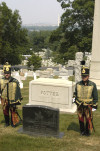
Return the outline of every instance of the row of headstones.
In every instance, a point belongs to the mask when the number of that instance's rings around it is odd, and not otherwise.
[[[83,53],[81,52],[77,52],[76,55],[75,60],[69,60],[68,63],[68,67],[73,67],[70,69],[64,69],[66,68],[61,65],[59,65],[59,69],[47,68],[46,70],[42,71],[43,70],[38,70],[34,73],[33,71],[29,71],[26,69],[21,69],[20,73],[19,71],[16,71],[12,72],[12,76],[16,78],[21,84],[21,88],[23,88],[22,84],[22,80],[26,80],[26,78],[30,76],[31,77],[37,78],[35,77],[37,76],[41,78],[53,78],[54,76],[58,76],[58,78],[65,79],[67,80],[69,76],[73,76],[73,74],[75,74],[75,82],[77,82],[81,80],[81,67],[80,63],[83,59]],[[87,67],[88,65],[89,67],[90,59],[87,59],[86,63]],[[0,72],[0,79],[3,75],[3,73],[1,69]],[[74,70],[74,73],[73,72]]]
[[[57,70],[52,68],[46,68],[48,69],[41,71],[43,70],[38,70],[34,73],[33,71],[30,71],[22,69],[20,74],[19,71],[16,71],[12,72],[12,76],[16,78],[17,80],[18,78],[18,81],[22,80],[26,80],[27,77],[33,77],[37,76],[41,78],[53,78],[54,76],[58,76],[58,78],[67,79],[68,77],[73,75],[73,69],[68,70],[62,67],[59,67],[61,68]]]

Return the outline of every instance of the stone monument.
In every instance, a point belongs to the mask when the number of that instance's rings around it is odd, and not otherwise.
[[[76,82],[81,81],[81,64],[80,64],[83,59],[83,53],[82,52],[78,52],[76,53],[75,62],[75,66],[74,64],[75,72],[75,82],[78,83]]]
[[[94,81],[97,85],[97,88],[100,89],[100,0],[95,0],[95,4],[94,17],[94,21],[93,34],[92,49],[92,55],[90,67],[90,80]]]
[[[23,106],[23,133],[30,134],[28,135],[45,136],[50,136],[57,137],[59,138],[63,136],[61,135],[63,134],[59,133],[59,111],[60,110],[56,109],[50,107],[34,105],[27,105]]]
[[[74,83],[71,81],[70,81],[63,79],[58,79],[42,78],[38,78],[40,79],[33,80],[30,82],[29,87],[29,104],[26,105],[41,105],[50,107],[57,108],[61,111],[63,112],[67,112],[74,113],[76,110],[76,105],[74,104],[72,104],[73,90],[74,92],[75,83]]]

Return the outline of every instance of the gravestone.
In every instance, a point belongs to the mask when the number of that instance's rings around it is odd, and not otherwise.
[[[97,89],[100,89],[100,0],[95,0],[95,4],[94,15],[94,20],[93,33],[92,48],[92,55],[91,59],[90,72],[90,80],[91,80],[96,83],[97,87]]]
[[[38,136],[49,136],[58,137],[62,137],[62,134],[64,133],[59,133],[59,111],[60,110],[49,107],[45,106],[31,105],[27,105],[23,106],[23,128],[20,130],[24,133],[35,136],[35,135]]]
[[[46,71],[40,71],[40,77],[43,78],[49,78],[51,74],[52,73],[48,70],[44,70]]]
[[[78,52],[76,53],[75,62],[75,67],[74,65],[75,71],[75,82],[78,83],[76,82],[81,81],[81,67],[80,63],[83,59],[83,53],[82,52]]]
[[[60,71],[59,72],[59,78],[68,80],[68,70],[62,70]]]
[[[73,76],[73,70],[68,70],[68,76]]]
[[[62,79],[56,79],[42,78],[38,78],[40,79],[32,80],[29,84],[29,104],[27,105],[40,105],[47,106],[55,108],[58,108],[60,111],[65,112],[70,112],[72,113],[76,111],[76,105],[74,104],[72,104],[72,99],[75,86],[75,85],[76,84],[71,81],[66,80]]]
[[[68,66],[67,64],[68,67],[72,66],[72,68],[75,64],[75,60],[68,60]]]
[[[19,76],[19,71],[14,71],[11,73],[13,77],[15,76]]]
[[[60,72],[61,71],[54,70],[53,72],[53,76],[58,76],[59,78]]]
[[[45,70],[50,72],[50,74],[53,74],[53,69],[52,68],[48,68]]]
[[[33,77],[33,71],[28,71],[27,73],[27,77]]]
[[[33,79],[36,80],[37,78],[37,76],[35,72],[33,72]]]
[[[21,76],[20,75],[18,76],[12,76],[19,81],[20,88],[22,89],[23,87],[23,82],[21,80]]]
[[[3,70],[0,70],[0,80],[3,76]]]

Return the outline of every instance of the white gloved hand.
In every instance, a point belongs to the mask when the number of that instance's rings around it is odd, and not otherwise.
[[[92,108],[92,111],[96,111],[96,109],[94,108]]]
[[[76,97],[72,98],[72,103],[75,103],[75,98]]]

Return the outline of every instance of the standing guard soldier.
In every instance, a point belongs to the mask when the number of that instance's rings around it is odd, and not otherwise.
[[[10,125],[9,116],[10,118],[9,114],[9,110],[10,110],[11,116],[11,126],[14,127],[19,123],[19,118],[18,114],[19,115],[17,111],[16,105],[20,105],[21,104],[22,96],[21,98],[21,93],[18,80],[12,77],[11,74],[11,64],[10,66],[8,62],[6,62],[6,63],[3,67],[4,76],[0,81],[0,87],[1,101],[3,112],[5,120],[5,125],[6,127]]]
[[[98,98],[98,94],[97,90],[96,85],[95,83],[89,80],[89,68],[84,66],[82,66],[81,73],[82,79],[83,80],[77,83],[76,84],[75,91],[74,95],[75,93],[75,102],[77,106],[77,111],[79,120],[80,128],[81,135],[84,135],[89,136],[93,130],[94,126],[93,128],[93,119],[92,108],[98,109],[97,108]],[[86,120],[86,122],[83,121]]]

